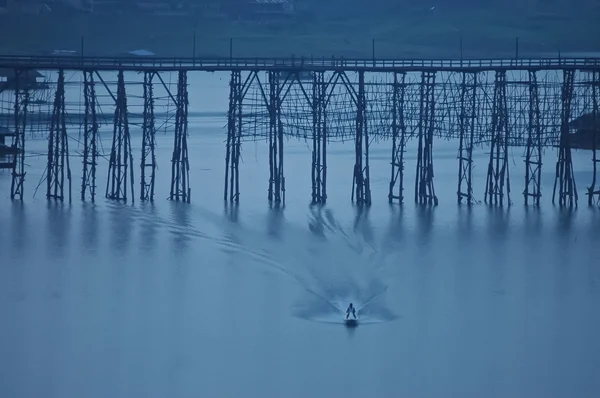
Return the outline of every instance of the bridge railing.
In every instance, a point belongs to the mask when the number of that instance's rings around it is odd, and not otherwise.
[[[370,59],[349,59],[341,57],[318,58],[302,57],[274,58],[176,58],[154,57],[89,57],[67,56],[0,56],[0,68],[26,68],[51,69],[66,68],[81,69],[85,68],[96,69],[147,69],[151,68],[164,70],[171,69],[205,70],[216,69],[222,70],[235,69],[304,69],[308,70],[321,69],[366,69],[370,70],[435,69],[439,70],[466,69],[503,69],[512,68],[516,69],[555,68],[586,68],[591,69],[600,68],[600,58],[535,58],[513,59]]]

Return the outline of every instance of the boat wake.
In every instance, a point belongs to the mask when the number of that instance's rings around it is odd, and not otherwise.
[[[392,274],[396,270],[395,263],[398,253],[391,248],[384,238],[381,243],[375,237],[370,227],[367,215],[359,212],[351,228],[345,228],[336,219],[332,210],[324,208],[311,208],[308,217],[308,229],[285,221],[282,211],[274,210],[267,217],[268,233],[257,230],[255,225],[244,225],[236,221],[229,215],[224,218],[213,213],[201,211],[204,218],[211,221],[217,229],[213,231],[201,231],[184,221],[189,217],[179,217],[175,220],[164,220],[173,234],[183,235],[188,239],[199,239],[216,246],[238,260],[231,262],[237,266],[259,266],[278,272],[295,281],[304,291],[293,311],[294,315],[302,319],[326,323],[344,323],[345,311],[351,301],[356,308],[362,324],[387,322],[398,318],[386,306],[385,297]],[[243,258],[251,258],[252,262],[243,261]],[[205,224],[206,230],[211,228]]]

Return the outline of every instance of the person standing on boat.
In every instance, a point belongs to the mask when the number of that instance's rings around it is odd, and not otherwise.
[[[348,319],[351,313],[353,315],[354,319],[358,319],[356,317],[356,310],[352,303],[350,303],[348,308],[346,312],[346,319]]]

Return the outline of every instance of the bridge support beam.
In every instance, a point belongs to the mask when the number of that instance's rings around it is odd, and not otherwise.
[[[123,71],[118,72],[117,94],[114,119],[113,138],[109,164],[108,179],[106,189],[106,198],[114,200],[120,200],[127,201],[128,177],[129,171],[129,186],[131,190],[131,194],[132,202],[134,199],[134,191],[133,170],[132,166],[133,160],[131,151],[130,136],[128,120],[127,101]]]
[[[92,202],[95,202],[96,178],[96,169],[98,152],[97,148],[98,140],[98,126],[96,110],[96,98],[94,76],[92,71],[84,71],[84,136],[83,169],[81,191],[81,200],[85,201],[87,192]]]
[[[354,173],[352,195],[352,202],[356,201],[357,205],[371,205],[370,177],[369,176],[369,141],[366,104],[364,75],[364,71],[359,71],[359,76],[358,91],[356,95],[357,114],[356,119],[355,152],[355,158]]]
[[[438,199],[435,193],[434,182],[433,157],[433,140],[435,117],[435,86],[436,72],[422,72],[420,92],[419,137],[417,163],[415,186],[415,202],[421,204],[431,204],[438,205]]]
[[[526,205],[529,205],[529,198],[532,198],[534,205],[540,206],[541,190],[542,149],[541,123],[540,103],[536,71],[529,71],[529,115],[527,144],[525,158],[526,169],[525,178],[525,189],[523,193]]]
[[[24,182],[26,173],[24,169],[25,161],[25,133],[27,122],[27,118],[29,99],[30,94],[27,86],[22,87],[20,84],[22,74],[28,72],[21,70],[15,70],[15,92],[14,115],[15,128],[12,146],[15,149],[13,161],[11,188],[11,200],[17,199],[22,201],[24,192]]]
[[[141,169],[140,188],[140,201],[153,201],[154,197],[156,161],[155,152],[155,135],[156,131],[155,126],[154,106],[153,85],[153,78],[156,72],[144,72],[143,94],[144,102],[142,133],[142,139],[141,160],[140,165]]]
[[[574,86],[575,70],[565,70],[563,73],[563,80],[561,98],[562,102],[561,119],[561,125],[559,147],[559,154],[556,166],[556,173],[553,191],[553,197],[552,201],[554,205],[558,186],[558,195],[559,207],[577,205],[578,198],[573,169],[570,143],[569,136],[569,124],[571,116],[571,107],[574,91]]]
[[[178,85],[176,107],[176,114],[174,140],[174,145],[172,159],[172,170],[171,179],[170,200],[181,201],[189,203],[190,201],[191,190],[189,186],[189,163],[187,142],[188,128],[188,108],[187,71],[179,71],[178,76]]]
[[[283,145],[283,127],[281,119],[281,108],[282,102],[281,95],[281,91],[278,72],[271,71],[268,73],[269,83],[269,98],[268,102],[269,118],[269,178],[268,199],[269,203],[281,204],[285,204],[285,187]]]
[[[312,108],[313,113],[312,160],[311,178],[312,186],[312,204],[325,204],[327,197],[326,185],[327,179],[327,160],[326,156],[327,140],[327,118],[326,114],[327,94],[327,84],[325,81],[324,72],[313,72]]]
[[[494,96],[492,114],[492,132],[490,154],[487,177],[485,197],[485,202],[491,204],[503,206],[504,202],[505,188],[508,203],[510,204],[510,184],[508,164],[509,129],[508,124],[508,113],[506,91],[506,71],[497,71],[495,79]]]
[[[239,202],[239,161],[241,149],[242,119],[242,106],[244,87],[242,83],[240,71],[231,71],[228,117],[228,122],[227,126],[228,130],[226,148],[225,182],[224,193],[224,201]]]
[[[392,145],[391,176],[388,197],[390,205],[396,199],[399,204],[403,204],[404,184],[404,156],[407,137],[406,136],[406,127],[404,117],[404,105],[406,89],[406,73],[402,73],[394,72],[392,106]],[[394,190],[397,185],[397,194],[394,194]]]
[[[593,108],[592,113],[592,154],[593,170],[592,181],[587,191],[588,199],[588,205],[600,204],[600,186],[597,185],[597,180],[598,164],[600,164],[600,159],[597,153],[600,148],[600,111],[599,107],[600,81],[600,71],[593,71],[592,88],[592,104]]]
[[[475,123],[477,116],[477,73],[463,72],[462,77],[460,100],[459,129],[459,153],[458,157],[459,161],[457,198],[459,204],[464,199],[467,204],[472,204],[474,200],[473,196],[472,181],[472,166],[473,162],[472,158],[475,128]]]
[[[65,116],[65,91],[64,70],[60,69],[58,73],[57,85],[48,141],[47,166],[46,175],[47,189],[46,198],[64,201],[65,166],[66,170],[68,183],[68,194],[69,202],[71,202],[71,174],[69,162],[68,141]]]

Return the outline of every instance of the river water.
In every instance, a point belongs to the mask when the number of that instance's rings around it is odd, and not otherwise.
[[[456,205],[457,143],[436,141],[434,148],[435,183],[440,206],[419,208],[412,201],[416,160],[414,142],[407,151],[405,206],[388,206],[390,142],[371,146],[371,182],[374,206],[362,212],[350,204],[354,147],[350,144],[331,144],[328,160],[328,206],[310,209],[310,148],[306,142],[286,141],[286,208],[272,210],[267,203],[268,161],[265,142],[244,143],[239,208],[227,208],[222,201],[224,165],[224,119],[204,117],[191,122],[189,143],[192,204],[168,202],[172,136],[159,133],[156,201],[152,203],[113,203],[103,198],[108,168],[104,159],[99,166],[98,199],[95,204],[78,201],[82,159],[72,156],[73,203],[47,203],[44,184],[33,197],[45,169],[45,140],[29,141],[25,202],[10,202],[10,174],[0,172],[0,396],[5,397],[420,397],[594,397],[600,394],[600,210],[587,207],[583,193],[591,178],[591,153],[582,151],[573,153],[581,204],[576,210],[561,210],[551,204],[555,150],[546,151],[543,178],[543,204],[540,209],[523,207],[524,167],[521,148],[512,150],[510,159],[513,206],[502,209],[477,204],[470,208]],[[477,199],[483,200],[487,154],[479,150],[475,155],[474,187]],[[356,304],[361,322],[357,328],[347,329],[341,320],[348,301]],[[140,132],[132,131],[138,197]],[[109,133],[102,133],[104,147],[109,147]]]

